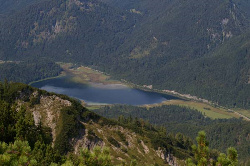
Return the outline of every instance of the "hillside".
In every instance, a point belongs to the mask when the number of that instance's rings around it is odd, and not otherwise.
[[[81,101],[66,96],[48,92],[23,84],[60,75],[63,70],[59,64],[73,63],[72,67],[79,67],[87,69],[85,74],[75,71],[82,79],[88,80],[92,71],[106,75],[103,79],[109,78],[127,83],[136,87],[148,87],[158,92],[165,92],[174,91],[183,94],[189,94],[198,98],[206,99],[211,106],[201,105],[201,109],[209,111],[212,107],[219,107],[228,113],[242,112],[248,116],[250,107],[250,0],[244,0],[134,0],[0,0],[0,165],[57,165],[67,166],[80,165],[95,166],[102,165],[186,165],[190,166],[199,165],[213,165],[234,166],[239,165],[249,165],[250,147],[250,128],[249,122],[242,119],[211,119],[204,114],[192,109],[194,101],[189,102],[190,108],[163,104],[141,107],[117,105],[103,107],[99,105],[95,113],[82,106]]]
[[[240,163],[248,163],[250,154],[248,150],[250,146],[249,138],[250,128],[250,122],[239,119],[217,119],[213,120],[205,116],[201,113],[196,110],[186,107],[177,106],[173,105],[149,108],[132,106],[120,105],[113,106],[107,106],[93,111],[100,115],[109,118],[120,119],[122,115],[122,117],[134,117],[141,118],[153,124],[165,126],[168,134],[173,133],[177,134],[181,133],[188,136],[194,140],[195,140],[195,136],[198,131],[203,130],[208,134],[207,138],[210,143],[210,148],[215,148],[223,152],[226,147],[233,146],[238,150],[239,158]]]
[[[247,8],[250,4],[247,0],[236,1],[232,0],[214,1],[185,1],[181,0],[167,1],[158,0],[154,1],[146,0],[142,1],[82,0],[59,1],[54,0],[35,3],[32,7],[22,8],[1,19],[0,26],[0,60],[26,61],[34,58],[39,59],[44,57],[56,62],[60,61],[77,63],[93,67],[108,73],[117,78],[126,80],[141,85],[151,85],[155,88],[173,90],[182,93],[188,93],[228,107],[234,107],[249,108],[249,62],[249,43],[249,12]]]
[[[174,90],[182,93],[195,95],[229,107],[242,107],[249,108],[249,103],[250,99],[246,94],[250,92],[248,83],[249,67],[249,53],[245,50],[248,50],[249,35],[248,31],[249,23],[249,18],[245,14],[247,12],[243,6],[237,6],[236,2],[232,1],[210,1],[207,3],[204,1],[172,1],[171,4],[164,4],[160,2],[166,9],[161,13],[161,7],[153,8],[150,1],[143,1],[144,3],[148,2],[146,13],[142,22],[133,32],[126,46],[123,50],[122,54],[128,58],[125,62],[117,63],[117,65],[106,67],[106,71],[116,75],[119,78],[125,78],[132,82],[143,85],[152,85],[157,89],[165,89]],[[140,5],[136,10],[141,10]]]
[[[57,61],[65,61],[84,62],[89,63],[98,62],[105,57],[104,56],[117,49],[118,46],[122,44],[125,38],[125,34],[129,32],[131,27],[134,25],[134,17],[129,13],[120,11],[94,0],[85,0],[79,1],[75,0],[67,1],[62,0],[58,1],[55,0],[51,1],[47,1],[15,13],[11,15],[7,18],[2,20],[0,24],[1,30],[0,34],[1,38],[1,51],[0,56],[1,60],[12,59],[26,60],[34,57],[38,58],[43,57],[48,57]]]
[[[209,100],[220,105],[231,107],[242,107],[249,108],[250,104],[249,91],[250,93],[249,76],[250,66],[249,58],[250,60],[249,47],[249,33],[245,33],[226,42],[212,52],[202,57],[190,60],[185,59],[181,60],[177,60],[166,65],[161,62],[157,63],[154,61],[142,62],[138,61],[135,63],[134,72],[128,73],[124,77],[131,78],[128,80],[141,84],[153,85],[157,89],[169,89],[181,92],[182,93],[195,95]],[[153,69],[158,64],[159,69]],[[128,71],[126,66],[122,69]],[[149,67],[148,69],[143,67],[145,65]]]
[[[110,149],[111,160],[113,164],[119,164],[123,163],[129,165],[131,161],[135,160],[138,165],[148,165],[152,164],[165,165],[165,156],[169,162],[182,162],[191,155],[191,148],[192,142],[188,138],[183,136],[186,141],[179,144],[177,139],[173,137],[168,137],[163,130],[140,120],[132,120],[128,123],[121,123],[113,120],[109,120],[89,111],[80,105],[77,101],[66,96],[50,93],[33,88],[24,84],[16,83],[6,83],[0,84],[0,106],[1,110],[0,115],[0,122],[1,134],[0,141],[12,144],[15,140],[28,141],[32,151],[35,147],[35,158],[38,163],[44,163],[53,162],[58,164],[63,163],[65,157],[79,154],[82,148],[86,148],[92,150],[95,146],[106,147]],[[47,154],[46,148],[44,152],[44,147],[50,148],[51,157]],[[0,161],[5,161],[0,155]]]
[[[18,61],[0,61],[0,81],[8,80],[18,82],[27,83],[27,84],[33,81],[35,81],[43,79],[50,77],[54,77],[59,75],[60,74],[62,70],[60,66],[52,61],[50,61],[47,59],[40,59],[39,63],[35,60],[31,60],[22,62]]]
[[[141,119],[129,117],[120,117],[117,121],[104,118],[86,109],[76,100],[63,95],[60,95],[40,90],[21,83],[6,83],[0,83],[0,130],[1,134],[0,141],[0,163],[4,165],[63,165],[85,165],[89,166],[132,165],[181,165],[200,162],[191,139],[180,133],[174,134],[166,133],[166,128],[152,125],[148,122]],[[206,162],[215,165],[216,162],[220,164],[224,160],[235,165],[238,163],[237,151],[233,148],[229,148],[228,157],[216,150],[207,148],[206,156]],[[197,139],[200,137],[206,142],[206,136],[204,132],[199,132]],[[205,146],[198,142],[197,146]]]
[[[7,15],[11,13],[12,12],[18,11],[19,10],[23,10],[21,9],[26,8],[31,5],[42,1],[43,0],[21,0],[23,1],[15,0],[7,0],[9,1],[4,0],[0,0],[0,17],[2,13],[2,15]]]

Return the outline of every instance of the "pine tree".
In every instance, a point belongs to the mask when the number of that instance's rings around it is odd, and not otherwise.
[[[228,147],[227,154],[227,155],[223,153],[220,154],[218,158],[218,162],[215,164],[218,166],[237,166],[238,164],[238,157],[237,150],[235,148],[231,147],[229,149]]]
[[[227,153],[227,155],[223,153],[220,154],[216,162],[213,158],[215,153],[209,149],[208,145],[209,145],[208,141],[206,139],[206,134],[204,131],[200,131],[198,134],[198,135],[197,139],[196,137],[197,145],[198,146],[194,145],[192,147],[194,154],[194,159],[189,158],[186,162],[187,166],[196,166],[194,165],[201,166],[205,166],[209,165],[214,166],[212,165],[223,166],[237,166],[238,164],[238,156],[237,151],[236,149],[232,147],[228,148]]]
[[[1,165],[11,166],[15,166],[18,165],[23,166],[28,165],[33,166],[37,165],[37,162],[31,154],[31,149],[27,141],[20,141],[18,140],[13,143],[15,144],[10,143],[9,145],[3,142],[0,143],[0,161]]]

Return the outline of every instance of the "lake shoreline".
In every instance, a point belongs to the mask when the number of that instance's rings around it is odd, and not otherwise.
[[[83,66],[77,66],[77,68],[72,68],[70,67],[74,64],[65,63],[61,63],[63,70],[63,72],[59,75],[55,77],[46,78],[41,80],[34,81],[28,84],[30,85],[41,82],[42,81],[49,80],[62,77],[67,76],[71,79],[69,80],[79,84],[86,84],[91,87],[111,89],[129,88],[141,90],[146,92],[155,93],[159,93],[157,94],[172,96],[177,98],[179,98],[171,101],[163,101],[159,103],[147,104],[137,105],[140,106],[144,106],[148,107],[153,106],[161,106],[165,104],[182,105],[184,104],[182,103],[174,102],[178,100],[180,100],[187,101],[184,105],[188,107],[192,107],[195,101],[197,104],[202,103],[208,105],[199,109],[203,109],[205,112],[204,108],[208,106],[215,107],[211,109],[211,111],[216,112],[218,112],[217,108],[220,108],[220,112],[225,115],[225,112],[229,113],[228,110],[230,109],[215,105],[213,104],[215,103],[208,102],[198,98],[197,97],[185,94],[181,94],[177,92],[168,90],[162,90],[154,89],[153,86],[147,85],[138,85],[127,81],[123,79],[119,80],[120,81],[115,80],[111,80],[109,75],[103,72]],[[83,104],[84,102],[84,106],[91,108],[102,106],[113,105],[113,104],[102,103],[94,102],[90,104],[88,104],[83,100],[79,99]],[[231,113],[230,116],[235,117],[239,117],[239,115],[233,115],[239,113],[236,111],[232,111],[232,115]],[[245,115],[240,116],[246,119],[248,119],[243,117]],[[215,109],[216,111],[213,110]]]
[[[111,84],[95,83],[89,82],[88,84],[80,83],[72,81],[71,77],[66,75],[67,76],[48,79],[34,83],[33,82],[32,86],[51,92],[67,95],[74,98],[80,100],[88,105],[100,105],[119,104],[123,104],[139,106],[141,105],[152,104],[162,103],[164,101],[172,99],[180,99],[173,96],[155,92],[151,92],[129,87],[123,84]]]

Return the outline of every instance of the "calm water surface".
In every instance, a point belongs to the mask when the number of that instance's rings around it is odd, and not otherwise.
[[[153,92],[148,92],[141,90],[128,87],[124,85],[116,84],[105,85],[101,84],[91,84],[91,85],[75,83],[70,81],[70,78],[66,77],[61,77],[59,78],[52,79],[41,81],[42,82],[33,83],[32,86],[51,92],[68,95],[68,96],[76,98],[83,100],[88,104],[121,104],[138,105],[151,104],[160,103],[166,100],[177,99],[176,97]]]

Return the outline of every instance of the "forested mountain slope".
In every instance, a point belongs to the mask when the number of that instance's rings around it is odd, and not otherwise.
[[[92,112],[81,106],[79,102],[66,96],[51,93],[33,88],[24,84],[16,83],[0,83],[0,131],[1,135],[0,140],[0,163],[4,163],[7,165],[15,165],[14,163],[8,164],[15,160],[19,155],[14,158],[7,158],[3,156],[6,146],[3,142],[10,144],[17,140],[22,141],[28,141],[27,145],[31,147],[29,155],[26,154],[22,161],[28,165],[49,165],[52,163],[56,163],[60,165],[67,159],[73,161],[74,165],[78,165],[80,161],[76,157],[84,157],[79,155],[82,148],[91,150],[96,146],[105,147],[109,148],[111,163],[108,165],[121,164],[130,165],[130,161],[136,165],[149,165],[151,164],[166,165],[165,158],[166,156],[170,162],[182,162],[192,155],[191,148],[192,142],[188,137],[182,136],[186,140],[180,144],[177,138],[167,136],[164,128],[156,127],[141,120],[133,119],[125,123],[120,123],[116,121],[104,118]],[[30,159],[37,160],[36,164],[30,163]],[[92,165],[87,162],[95,162],[93,161],[85,161],[87,165]],[[101,165],[101,158],[100,160],[97,165]],[[21,146],[20,142],[14,144],[20,144],[15,146]],[[21,150],[17,148],[17,151]]]
[[[140,1],[84,0],[53,0],[44,2],[16,12],[1,20],[0,25],[0,60],[28,60],[32,57],[38,59],[42,57],[50,58],[54,61],[74,62],[94,67],[113,75],[117,78],[129,80],[134,83],[142,85],[146,84],[158,89],[167,89],[198,96],[229,107],[240,107],[249,108],[249,55],[249,17],[248,7],[250,2],[243,0],[238,1],[230,0],[217,1],[193,0],[189,1],[177,0],[172,1],[168,0],[164,1],[160,0],[153,1],[147,0]]]
[[[250,89],[249,78],[250,70],[250,54],[248,50],[250,50],[249,40],[250,38],[249,32],[228,41],[208,54],[202,57],[188,60],[188,58],[176,60],[169,62],[158,61],[160,58],[155,59],[155,61],[150,60],[150,58],[145,62],[144,60],[134,61],[133,71],[125,73],[128,75],[123,75],[120,77],[128,77],[132,81],[138,83],[154,85],[155,88],[162,89],[170,89],[179,91],[183,93],[195,95],[209,100],[219,104],[231,107],[237,106],[242,107],[249,108],[250,104],[250,95],[249,97]],[[123,70],[130,71],[128,66],[124,65]]]
[[[31,57],[43,57],[43,56],[58,60],[81,62],[100,62],[100,59],[110,58],[106,54],[114,51],[124,41],[126,32],[134,25],[134,17],[129,13],[120,11],[94,0],[84,0],[80,1],[74,0],[67,1],[63,0],[58,1],[54,0],[44,2],[19,12],[17,12],[5,19],[1,21],[1,48],[0,58],[3,59],[27,59]]]
[[[9,80],[17,82],[27,83],[27,84],[32,82],[50,77],[54,77],[59,75],[62,71],[61,67],[57,64],[56,65],[53,61],[49,61],[48,59],[40,59],[39,61],[35,60],[31,60],[22,62],[14,61],[0,62],[0,81]]]
[[[158,127],[140,119],[131,117],[127,118],[121,118],[117,121],[104,118],[88,110],[81,105],[80,102],[66,96],[47,92],[19,83],[10,83],[6,81],[0,85],[0,163],[4,165],[54,165],[71,166],[75,165],[100,166],[123,165],[185,165],[187,159],[192,160],[196,163],[200,161],[193,155],[196,153],[193,148],[191,139],[181,134],[167,134],[165,127]],[[207,147],[206,156],[206,162],[214,164],[222,162],[220,158],[224,158],[222,154],[218,151]],[[236,154],[234,159],[229,158],[228,165],[232,162],[238,163],[237,151],[233,150]]]
[[[249,19],[250,18],[250,14],[249,7],[250,9],[250,4],[248,0],[241,0],[239,1],[233,1],[240,7],[241,11],[242,11],[245,13],[245,17],[246,15]]]
[[[249,45],[247,44],[250,40],[248,31],[249,25],[249,18],[246,14],[245,5],[250,2],[245,2],[244,6],[237,6],[237,3],[233,1],[192,1],[173,1],[168,4],[163,13],[161,10],[157,11],[158,7],[154,10],[149,7],[145,12],[150,14],[145,14],[146,19],[142,19],[142,23],[135,28],[134,33],[128,43],[122,46],[129,46],[123,50],[130,50],[130,52],[120,53],[129,56],[125,63],[119,63],[114,70],[110,64],[110,72],[115,71],[119,71],[120,78],[129,78],[130,81],[140,84],[152,85],[158,89],[169,89],[199,96],[223,105],[232,106],[249,107],[250,100],[248,96],[250,92],[248,83],[249,71]],[[147,1],[149,5],[151,1]]]
[[[20,0],[22,1],[16,0],[0,0],[0,15],[2,14],[6,15],[12,13],[10,12],[14,12],[20,10],[38,2],[40,2],[43,0]]]
[[[213,120],[204,116],[204,115],[196,110],[189,108],[171,105],[167,106],[147,108],[142,107],[119,105],[114,106],[107,106],[94,111],[99,114],[103,116],[108,118],[121,119],[125,117],[136,117],[139,119],[141,118],[153,124],[165,126],[168,133],[174,133],[176,134],[181,133],[195,139],[195,135],[198,131],[202,130],[206,131],[208,140],[210,143],[210,147],[223,151],[226,147],[231,146],[235,147],[238,151],[240,163],[246,163],[242,165],[248,165],[250,162],[249,158],[250,154],[249,150],[250,146],[249,138],[250,130],[250,122],[242,120],[236,119],[221,119]]]

